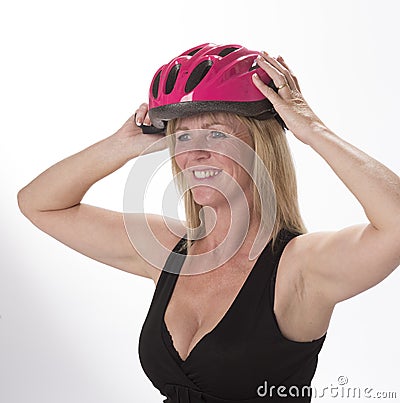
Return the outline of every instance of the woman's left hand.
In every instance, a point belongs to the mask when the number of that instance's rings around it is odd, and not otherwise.
[[[323,123],[315,114],[303,98],[297,79],[287,65],[281,56],[274,58],[270,56],[265,52],[261,52],[256,60],[258,65],[271,77],[275,85],[279,90],[276,92],[262,81],[260,77],[255,73],[253,76],[253,81],[256,86],[266,97],[273,105],[276,111],[284,121],[288,129],[301,141],[308,144],[314,129],[325,127]]]

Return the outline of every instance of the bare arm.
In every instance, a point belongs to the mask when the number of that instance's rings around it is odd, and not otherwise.
[[[264,53],[259,60],[260,65],[273,79],[276,86],[281,88],[277,93],[261,82],[260,78],[254,77],[254,83],[270,100],[288,127],[297,138],[314,149],[330,166],[361,204],[369,221],[367,224],[354,226],[335,232],[324,232],[302,235],[295,240],[293,249],[302,258],[302,267],[301,274],[304,293],[310,299],[329,306],[355,295],[377,284],[390,274],[400,263],[400,178],[385,166],[331,132],[313,112],[303,99],[297,80],[282,58],[275,59]]]
[[[108,210],[81,203],[82,198],[93,184],[120,168],[131,159],[137,157],[151,144],[162,136],[144,135],[131,117],[116,133],[57,163],[46,170],[18,192],[18,201],[21,211],[32,223],[45,232],[78,252],[106,264],[134,274],[152,278],[159,271],[140,257],[127,236],[122,213]],[[161,239],[159,240],[168,248],[173,247],[178,238],[166,229],[164,222],[160,217],[155,215],[148,217],[150,225]],[[143,119],[147,111],[147,105],[143,104],[137,115]],[[165,147],[161,144],[159,149]]]
[[[326,129],[320,128],[310,137],[309,145],[321,155],[361,204],[370,223],[362,225],[355,225],[336,232],[324,232],[309,234],[303,237],[304,247],[309,256],[305,275],[319,285],[325,296],[333,302],[338,302],[351,297],[377,284],[389,275],[400,263],[400,178],[394,173],[382,164]]]

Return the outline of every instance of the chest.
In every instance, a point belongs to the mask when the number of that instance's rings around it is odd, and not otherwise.
[[[220,276],[179,276],[163,272],[141,334],[139,352],[142,364],[146,372],[161,391],[166,385],[174,387],[173,396],[187,394],[189,388],[206,390],[207,396],[224,397],[227,401],[256,398],[257,388],[267,379],[270,384],[279,385],[283,383],[294,384],[308,383],[312,376],[316,363],[316,356],[322,343],[299,343],[290,341],[283,337],[277,324],[273,306],[274,276],[275,264],[268,253],[264,253],[251,270],[239,272],[229,277],[227,272]],[[284,295],[284,282],[280,281],[279,295]],[[285,269],[280,263],[279,271],[282,275]]]
[[[249,280],[253,265],[234,266],[218,268],[215,272],[197,276],[179,276],[175,284],[164,314],[164,323],[171,336],[174,347],[181,359],[185,360],[200,341],[206,336],[214,331],[225,318],[227,314],[238,298],[245,284]]]

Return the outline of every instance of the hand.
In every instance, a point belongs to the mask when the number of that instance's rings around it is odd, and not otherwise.
[[[275,85],[279,90],[276,92],[262,81],[256,73],[253,76],[253,81],[256,86],[266,97],[273,105],[275,109],[285,123],[287,127],[298,139],[307,144],[314,128],[325,127],[323,123],[314,113],[304,99],[301,93],[297,79],[287,65],[281,56],[274,58],[270,56],[265,52],[261,52],[257,59],[257,63],[272,79]]]
[[[127,143],[126,146],[132,149],[132,158],[164,149],[167,147],[167,142],[165,136],[162,134],[144,134],[140,126],[142,124],[150,126],[151,122],[148,113],[148,103],[142,103],[136,111],[113,136]]]

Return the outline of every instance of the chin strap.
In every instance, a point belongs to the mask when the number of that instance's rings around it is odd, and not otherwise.
[[[165,131],[165,127],[160,129],[161,128],[158,128],[153,125],[147,126],[149,125],[145,125],[142,123],[139,127],[141,128],[143,133],[146,134],[163,134]],[[136,121],[136,113],[134,119],[135,123]]]

